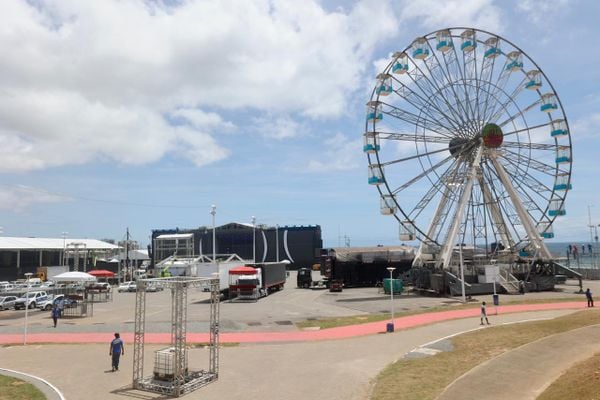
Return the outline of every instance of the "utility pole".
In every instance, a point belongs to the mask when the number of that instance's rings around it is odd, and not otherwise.
[[[212,243],[213,263],[216,263],[216,227],[215,223],[216,209],[216,205],[212,205],[211,208],[210,214],[212,215],[212,228],[213,226],[212,233]]]
[[[129,230],[127,226],[126,235],[126,275],[129,271],[130,273],[130,268],[129,249],[129,241],[130,239]]]

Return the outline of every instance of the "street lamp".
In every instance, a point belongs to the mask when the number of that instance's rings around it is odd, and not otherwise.
[[[251,218],[253,229],[253,263],[257,262],[255,257],[256,255],[255,249],[256,251],[255,242],[256,241],[255,234],[255,230],[256,226],[255,224],[256,220],[255,216],[252,216]]]
[[[390,273],[390,288],[391,308],[391,322],[387,330],[389,332],[394,332],[394,312],[393,293],[394,289],[393,284],[393,277],[392,273],[397,268],[391,267],[387,267],[387,269]]]
[[[29,293],[30,277],[34,274],[30,273],[26,273],[23,275],[25,275],[27,279],[27,283],[25,299],[25,316],[24,327],[23,344],[26,345],[27,341],[27,334],[28,320],[29,298]]]
[[[63,242],[63,247],[62,262],[63,267],[66,263],[66,239],[68,232],[62,232]]]
[[[215,221],[216,209],[216,205],[212,205],[211,208],[210,214],[212,215],[212,220],[213,232],[212,243],[213,263],[216,263],[216,228]]]

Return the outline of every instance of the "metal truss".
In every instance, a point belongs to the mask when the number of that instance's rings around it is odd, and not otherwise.
[[[133,388],[177,397],[197,389],[218,379],[219,349],[219,278],[181,277],[138,279],[137,287],[135,316]],[[144,377],[143,369],[146,301],[146,289],[149,282],[156,282],[171,290],[171,340],[170,347],[173,353],[173,363],[172,374],[165,378],[158,379],[154,376]],[[188,371],[187,335],[187,289],[208,285],[211,289],[210,316],[209,365],[208,370],[194,371]]]

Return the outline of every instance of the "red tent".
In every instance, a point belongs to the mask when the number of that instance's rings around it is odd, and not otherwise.
[[[229,270],[229,275],[252,275],[257,273],[257,269],[247,266],[238,266],[240,267],[236,267]]]
[[[92,270],[87,273],[96,277],[111,278],[115,276],[115,273],[107,270]]]

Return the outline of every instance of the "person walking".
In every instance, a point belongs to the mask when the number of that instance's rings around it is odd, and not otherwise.
[[[487,315],[486,303],[484,300],[481,305],[481,325],[484,325],[483,321],[485,317],[486,324],[490,325]]]
[[[120,333],[114,333],[114,339],[111,341],[109,355],[112,356],[112,371],[118,371],[120,356],[124,354],[124,344],[120,337]]]
[[[54,304],[52,309],[51,312],[51,316],[53,320],[54,328],[58,327],[57,326],[58,317],[59,319],[62,311],[59,309],[57,304]]]
[[[589,288],[587,288],[586,292],[585,292],[587,300],[587,307],[594,307],[594,304],[592,294]]]

